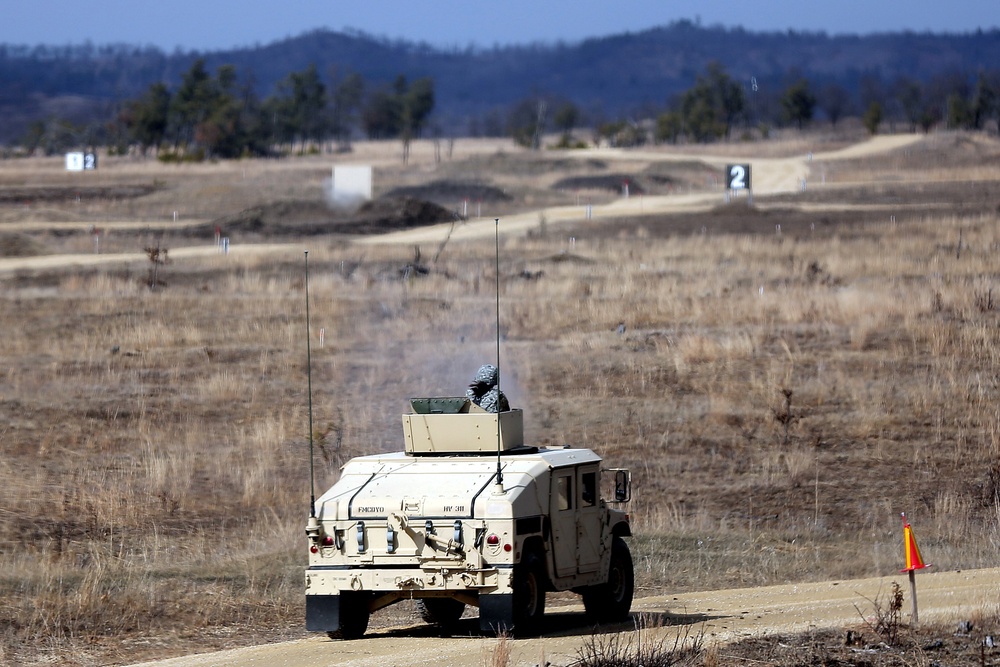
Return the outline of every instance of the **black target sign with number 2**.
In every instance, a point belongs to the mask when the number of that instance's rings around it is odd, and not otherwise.
[[[726,181],[728,190],[736,190],[751,189],[751,166],[748,164],[732,164],[726,166]]]

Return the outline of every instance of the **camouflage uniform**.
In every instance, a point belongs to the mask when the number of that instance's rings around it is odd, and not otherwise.
[[[471,401],[488,412],[509,411],[509,402],[498,387],[498,368],[491,364],[485,364],[478,370],[473,383],[469,385],[466,394]]]

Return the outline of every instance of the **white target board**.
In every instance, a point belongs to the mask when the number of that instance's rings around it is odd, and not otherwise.
[[[726,181],[726,189],[735,191],[742,190],[751,190],[751,164],[731,164],[726,166],[726,171],[725,175]]]
[[[334,202],[349,203],[372,200],[372,169],[371,165],[355,166],[339,166],[333,166],[333,179],[332,193]]]
[[[65,154],[65,167],[67,171],[76,171],[93,170],[97,168],[97,156],[95,153],[71,152]]]

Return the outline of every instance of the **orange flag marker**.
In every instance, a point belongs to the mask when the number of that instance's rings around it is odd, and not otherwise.
[[[911,528],[910,524],[906,522],[905,512],[901,514],[904,525],[904,543],[905,547],[906,567],[900,572],[910,572],[932,566],[924,563]]]
[[[904,527],[904,543],[906,562],[906,567],[900,571],[908,574],[911,592],[912,606],[912,613],[911,617],[913,625],[918,625],[918,617],[917,596],[915,578],[915,571],[921,569],[932,566],[924,563],[910,525],[906,520],[905,512],[901,514]]]

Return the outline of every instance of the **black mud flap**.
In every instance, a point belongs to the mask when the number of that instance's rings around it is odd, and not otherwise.
[[[495,636],[502,633],[509,634],[513,632],[513,594],[480,594],[479,600],[480,633]]]
[[[306,627],[307,631],[330,632],[340,630],[340,595],[308,595],[306,599]]]

